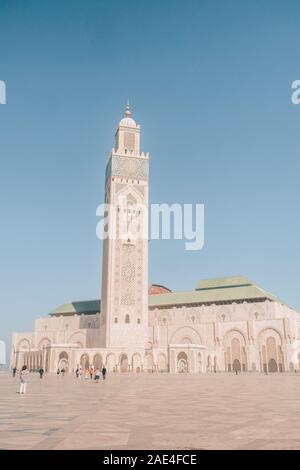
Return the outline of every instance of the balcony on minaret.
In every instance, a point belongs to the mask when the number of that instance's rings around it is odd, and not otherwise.
[[[130,105],[127,103],[124,116],[120,122],[117,130],[115,136],[115,152],[118,154],[131,156],[130,155],[138,156],[140,153],[140,127],[131,116]]]

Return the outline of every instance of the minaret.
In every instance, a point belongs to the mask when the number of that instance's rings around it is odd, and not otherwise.
[[[140,153],[140,127],[131,116],[130,106],[127,102],[124,116],[119,123],[115,136],[115,145],[109,157],[106,169],[105,196],[105,202],[110,205],[108,220],[108,230],[112,235],[103,241],[102,284],[100,327],[101,347],[112,348],[135,349],[144,349],[147,341],[148,325],[148,188],[149,154]],[[137,234],[135,227],[140,227]]]

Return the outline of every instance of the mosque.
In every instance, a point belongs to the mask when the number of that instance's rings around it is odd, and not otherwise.
[[[102,281],[101,301],[92,300],[67,303],[53,310],[47,316],[36,319],[33,333],[13,333],[11,357],[11,366],[19,368],[26,363],[32,370],[42,366],[46,372],[56,372],[58,368],[73,371],[79,366],[83,369],[106,366],[109,372],[144,372],[197,373],[244,371],[277,372],[300,369],[300,356],[297,349],[300,337],[300,315],[273,295],[243,276],[201,280],[197,282],[194,290],[183,292],[174,292],[162,285],[148,286],[148,240],[143,238],[134,240],[118,237],[118,225],[116,229],[117,236],[103,240]],[[113,204],[129,221],[138,216],[133,208],[139,205],[148,208],[149,154],[140,151],[140,127],[132,117],[128,104],[124,115],[120,122],[115,135],[115,145],[109,156],[106,169],[105,202]],[[141,223],[147,231],[148,216],[141,218]],[[108,224],[119,224],[114,220],[108,218]]]

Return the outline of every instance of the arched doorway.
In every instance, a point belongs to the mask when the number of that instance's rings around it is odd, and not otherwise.
[[[69,363],[69,357],[67,353],[67,352],[64,351],[59,354],[58,368],[61,372],[63,369],[66,373],[68,371]]]
[[[271,328],[267,328],[260,333],[258,337],[258,341],[260,349],[260,366],[262,371],[271,373],[280,372],[284,372],[284,356],[282,346],[282,340],[280,334],[275,330]]]
[[[123,372],[127,372],[129,371],[129,367],[128,356],[126,354],[122,354],[120,357],[120,371]]]
[[[226,369],[228,372],[235,371],[248,371],[247,361],[246,344],[245,338],[242,333],[238,330],[230,330],[225,334],[223,342],[224,350],[224,354]]]
[[[272,373],[273,372],[278,372],[278,368],[277,363],[275,359],[270,359],[268,363],[268,371]]]
[[[184,352],[180,352],[177,357],[177,371],[180,373],[184,373],[188,372],[188,361],[187,354]]]
[[[132,357],[132,371],[136,372],[140,372],[141,370],[141,357],[138,353],[134,353]]]
[[[80,360],[80,364],[82,369],[85,370],[89,369],[90,362],[89,361],[89,357],[86,353],[82,355]]]
[[[239,360],[238,359],[234,359],[233,363],[232,364],[232,368],[234,372],[240,372],[241,370],[241,364]]]
[[[94,355],[93,360],[93,366],[95,370],[98,369],[102,370],[102,363],[103,363],[101,354],[98,354],[98,353]]]

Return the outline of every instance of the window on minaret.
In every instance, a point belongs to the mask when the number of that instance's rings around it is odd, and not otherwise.
[[[135,142],[135,135],[134,133],[126,132],[124,134],[124,145],[125,149],[132,150],[134,150]]]
[[[140,318],[138,318],[137,321],[138,324],[142,323],[141,322]]]
[[[127,314],[125,317],[125,323],[129,324],[130,322],[130,316]]]

